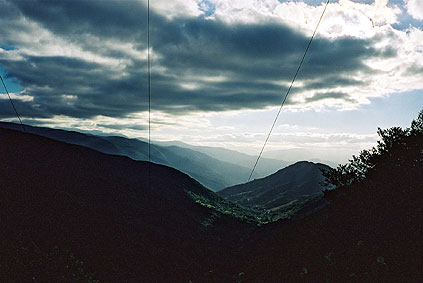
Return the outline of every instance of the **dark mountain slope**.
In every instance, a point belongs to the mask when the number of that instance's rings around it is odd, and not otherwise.
[[[146,182],[148,163],[134,161],[124,157],[107,155],[78,146],[61,143],[32,135],[6,130],[0,130],[0,249],[0,282],[93,282],[92,277],[107,282],[406,282],[423,282],[422,244],[423,142],[423,111],[417,121],[413,121],[411,130],[395,128],[378,132],[382,138],[375,150],[363,151],[347,165],[327,170],[327,181],[336,186],[335,190],[325,191],[323,198],[329,203],[317,212],[300,219],[282,220],[256,228],[221,214],[213,208],[224,201],[187,176],[165,166],[151,165],[152,177],[149,186]],[[211,208],[195,205],[189,196],[194,196],[195,200]]]
[[[257,179],[245,184],[242,184],[227,188],[218,192],[219,195],[233,202],[247,206],[256,206],[268,209],[276,208],[292,201],[307,199],[314,195],[319,195],[324,188],[320,183],[325,179],[320,170],[330,168],[324,164],[301,161],[289,166],[267,177],[261,179]]]
[[[161,164],[169,166],[179,170],[189,175],[197,180],[205,186],[215,191],[227,186],[229,184],[236,184],[247,178],[248,173],[248,169],[241,166],[220,161],[206,154],[189,149],[173,146],[164,146],[152,145],[151,148],[152,161]],[[137,139],[130,139],[122,137],[112,136],[96,137],[107,141],[114,145],[117,150],[114,154],[124,155],[139,160],[146,160],[148,144]]]
[[[169,147],[163,146],[151,145],[151,156],[153,162],[169,166],[177,169],[191,176],[207,187],[215,191],[244,181],[247,177],[250,169],[234,164],[218,160],[206,154],[189,149],[173,146]],[[27,132],[32,133],[65,142],[85,146],[105,153],[128,156],[136,160],[148,160],[148,144],[138,139],[132,139],[116,136],[98,136],[71,131],[38,127],[34,127],[26,125],[25,127]],[[0,127],[22,131],[21,125],[12,123],[0,122]]]
[[[75,276],[87,277],[84,270],[93,271],[92,277],[105,282],[169,282],[195,280],[208,281],[208,270],[225,270],[229,263],[219,255],[224,251],[236,252],[236,247],[249,226],[219,212],[196,204],[187,192],[208,200],[212,204],[219,200],[218,196],[203,187],[196,181],[174,169],[159,165],[132,160],[126,157],[108,155],[83,147],[59,142],[38,136],[0,128],[0,226],[0,241],[2,253],[0,257],[0,271],[1,281],[28,282],[33,279],[39,282],[75,281]],[[224,281],[224,274],[232,274],[228,271],[220,273]]]
[[[98,136],[72,131],[58,129],[54,129],[42,127],[36,127],[25,125],[26,132],[50,138],[59,141],[83,146],[91,148],[105,153],[119,155],[124,155],[137,160],[147,160],[147,143],[134,139],[130,139],[114,136],[109,137],[105,136]],[[0,128],[13,129],[13,130],[22,131],[21,125],[13,123],[0,122]],[[161,163],[165,162],[164,158],[157,157],[157,163]]]
[[[354,156],[349,163],[330,170],[326,173],[328,182],[337,187],[333,190],[325,191],[324,199],[331,202],[320,211],[301,220],[278,222],[267,225],[255,235],[245,250],[248,260],[241,264],[245,269],[244,282],[423,282],[423,241],[423,110],[408,129],[394,128],[377,131],[380,137],[377,146],[369,150],[363,150],[358,157]]]
[[[325,198],[331,203],[318,213],[297,221],[272,223],[264,226],[245,249],[248,260],[242,267],[245,271],[243,282],[410,282],[422,282],[423,278],[422,242],[423,232],[422,226],[423,220],[422,200],[423,190],[423,164],[419,169],[415,168],[406,174],[389,172],[382,172],[365,183],[341,190],[328,192]]]

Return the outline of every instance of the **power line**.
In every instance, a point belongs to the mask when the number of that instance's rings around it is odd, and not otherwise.
[[[150,44],[150,0],[147,0],[147,75],[148,73],[147,81],[148,87],[147,85],[148,91],[148,154],[147,183],[147,187],[151,187],[151,67]]]
[[[309,41],[301,60],[294,76],[281,104],[277,114],[274,120],[263,146],[259,154],[251,172],[248,179],[247,183],[250,181],[252,176],[261,157],[265,147],[268,141],[276,123],[283,107],[288,96],[296,79],[298,75],[305,58],[307,53],[314,38],[321,21],[324,15],[330,0],[327,0],[326,4],[312,35]]]
[[[13,108],[16,115],[19,120],[20,123],[22,127],[24,132],[26,132],[26,130],[23,124],[19,115],[11,97],[4,81],[2,76],[0,74],[0,78],[2,82],[2,83],[7,94]]]
[[[150,0],[148,0],[147,3],[147,57],[148,78],[148,161],[151,162],[151,70],[150,49]]]

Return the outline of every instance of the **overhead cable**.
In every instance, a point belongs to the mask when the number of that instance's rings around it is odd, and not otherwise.
[[[265,147],[270,137],[276,123],[278,119],[282,109],[289,94],[298,75],[308,51],[314,38],[321,21],[324,15],[330,0],[327,0],[326,4],[312,35],[309,41],[301,60],[289,87],[283,99],[277,114],[274,120],[266,139],[253,167],[248,179],[247,183],[250,181],[253,174],[261,157]]]
[[[23,124],[19,115],[11,97],[2,76],[0,74],[0,78],[4,88],[7,94],[12,106],[15,113],[22,127],[24,132],[26,132],[25,126]]]

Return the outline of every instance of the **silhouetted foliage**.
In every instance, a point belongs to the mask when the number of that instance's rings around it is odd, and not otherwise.
[[[278,222],[266,225],[261,233],[246,251],[247,267],[241,266],[245,272],[243,278],[244,282],[423,282],[422,263],[421,256],[423,252],[421,237],[423,218],[422,202],[423,182],[423,110],[412,123],[410,128],[403,129],[396,127],[385,130],[378,129],[380,140],[376,147],[362,152],[348,163],[326,172],[328,185],[336,186],[335,190],[325,191],[325,198],[328,202],[324,208],[304,218],[289,222]],[[251,253],[255,256],[248,258]]]
[[[73,282],[77,281],[124,282],[423,282],[421,254],[423,249],[421,238],[423,215],[421,200],[423,189],[423,110],[408,129],[394,128],[378,131],[381,139],[376,147],[362,152],[347,164],[327,172],[338,189],[329,191],[327,198],[320,199],[325,205],[309,213],[302,213],[300,218],[283,219],[257,227],[253,210],[247,210],[239,206],[233,206],[189,177],[173,169],[151,163],[151,178],[147,187],[147,163],[139,162],[120,156],[107,155],[82,147],[63,143],[25,133],[1,129],[0,169],[0,282]],[[310,209],[317,206],[313,203],[307,205]]]
[[[349,186],[355,183],[359,183],[366,179],[369,175],[376,174],[377,171],[385,170],[385,174],[388,175],[391,167],[398,167],[401,172],[417,166],[421,166],[423,159],[423,109],[419,114],[416,120],[412,121],[410,128],[403,129],[400,127],[394,127],[387,129],[382,129],[378,128],[378,134],[380,138],[376,146],[368,150],[362,150],[358,156],[353,156],[347,164],[340,165],[336,168],[322,171],[326,179],[323,184],[326,186],[333,186],[337,188]]]

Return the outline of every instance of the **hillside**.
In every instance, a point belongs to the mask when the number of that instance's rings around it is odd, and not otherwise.
[[[83,147],[64,143],[38,136],[5,129],[0,129],[0,238],[0,282],[7,282],[130,282],[421,282],[423,278],[422,268],[423,178],[423,111],[409,129],[394,128],[378,131],[381,138],[376,148],[364,150],[347,164],[327,170],[325,182],[336,188],[324,191],[322,199],[327,205],[300,216],[269,223],[264,226],[250,211],[224,200],[185,174],[165,166],[132,160],[126,157],[105,154]],[[307,162],[299,162],[299,168],[310,166]]]
[[[420,179],[423,174],[423,165],[419,169],[407,175],[397,174],[390,176],[382,173],[365,183],[329,193],[325,198],[331,203],[315,214],[293,222],[277,222],[266,225],[257,233],[244,250],[244,257],[249,259],[240,265],[244,268],[244,282],[421,282],[423,278],[422,265],[423,248],[422,244],[423,218],[422,202],[423,184]]]
[[[278,222],[267,225],[257,233],[246,248],[245,257],[249,259],[240,265],[246,268],[242,278],[246,282],[423,282],[423,248],[422,244],[423,228],[423,111],[421,111],[418,118],[411,123],[411,127],[404,129],[397,127],[378,131],[380,138],[376,147],[361,152],[359,156],[354,156],[347,164],[339,166],[326,172],[326,182],[337,188],[325,192],[324,198],[330,203],[325,208],[314,214],[299,220]]]
[[[200,277],[207,281],[205,273],[219,265],[227,264],[222,258],[216,259],[223,249],[233,251],[251,225],[244,224],[236,218],[222,214],[214,207],[229,204],[188,176],[168,167],[132,160],[126,157],[104,154],[84,147],[63,143],[39,136],[6,129],[0,129],[0,155],[2,160],[0,164],[0,237],[1,241],[0,274],[3,282],[26,282],[32,278],[38,282],[74,281],[78,278],[92,278],[107,282],[138,281],[142,279],[162,282],[185,281]],[[219,209],[230,215],[231,207]],[[200,198],[209,208],[199,205]],[[239,227],[231,231],[230,227]]]
[[[177,169],[191,176],[205,186],[215,191],[240,183],[246,180],[251,169],[235,164],[219,160],[207,154],[190,149],[174,146],[167,146],[151,145],[151,157],[153,162],[169,166]],[[141,140],[115,136],[99,136],[71,131],[38,127],[34,127],[26,125],[25,127],[27,132],[51,138],[60,141],[85,146],[106,153],[127,156],[136,160],[147,160],[148,154],[148,144]],[[0,122],[0,127],[21,131],[22,129],[19,124]],[[279,168],[284,167],[281,163]]]
[[[219,195],[235,203],[251,207],[258,207],[268,209],[275,209],[294,201],[302,201],[314,196],[321,195],[321,191],[325,188],[320,184],[324,179],[320,169],[328,169],[329,167],[323,164],[304,161],[296,163],[278,171],[272,175],[246,183],[227,188],[218,192]]]

